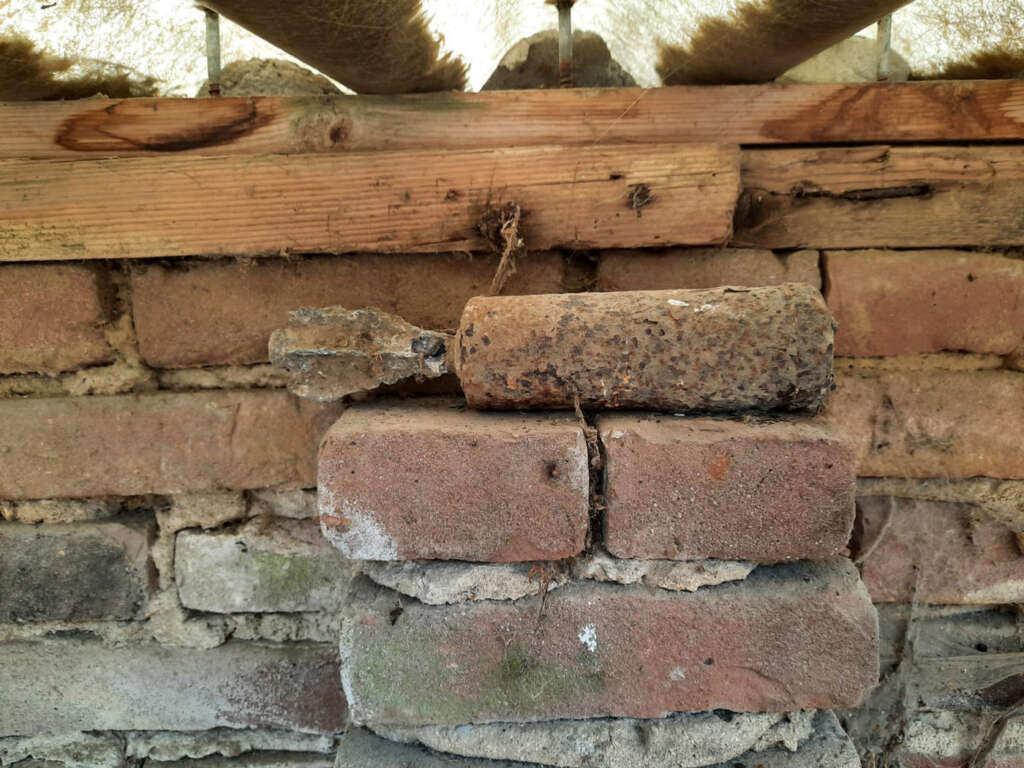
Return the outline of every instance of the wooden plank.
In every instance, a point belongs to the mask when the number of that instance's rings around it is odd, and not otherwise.
[[[147,99],[1,104],[0,109],[0,158],[85,158],[174,153],[214,155],[419,149],[464,149],[509,146],[703,142],[759,145],[830,143],[875,143],[1024,140],[1024,81],[873,83],[854,84],[540,90],[475,93],[447,93],[385,97],[359,96],[232,99]]]
[[[190,255],[262,255],[282,252],[413,251],[489,250],[477,227],[487,208],[513,200],[522,207],[522,234],[529,249],[626,247],[721,243],[729,238],[739,186],[738,147],[726,145],[648,145],[637,147],[544,147],[453,152],[381,152],[341,156],[303,155],[293,156],[129,158],[78,163],[51,161],[2,161],[0,169],[0,261],[162,257]]]
[[[742,157],[743,192],[737,212],[733,245],[773,248],[821,248],[1011,246],[1024,244],[1024,147],[1013,144],[984,147],[901,147],[879,146],[836,148],[746,150]]]

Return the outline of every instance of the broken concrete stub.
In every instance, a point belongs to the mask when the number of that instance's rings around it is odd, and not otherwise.
[[[414,377],[435,378],[447,372],[445,357],[450,335],[418,328],[393,315],[372,308],[351,310],[336,307],[306,308],[291,313],[288,327],[272,332],[269,347],[270,361],[291,374],[290,389],[299,396],[321,401],[337,400],[347,395]]]
[[[476,297],[468,301],[449,357],[471,407],[484,409],[571,408],[577,402],[584,408],[632,408],[692,412],[756,410],[818,411],[832,383],[834,322],[819,292],[806,284],[788,283],[780,286],[606,293]]]
[[[623,558],[661,558],[687,560],[718,558],[768,562],[796,559],[820,559],[838,554],[846,547],[854,519],[856,445],[840,430],[820,419],[799,418],[765,421],[743,421],[638,413],[600,415],[597,422],[605,459],[603,484],[605,493],[604,544],[613,555]]]
[[[410,401],[350,408],[333,425],[321,443],[318,482],[320,517],[324,535],[350,559],[370,560],[446,559],[491,562],[554,560],[571,557],[583,549],[589,526],[589,486],[588,453],[582,428],[574,418],[551,414],[479,413],[466,409],[457,399]]]
[[[466,726],[429,726],[413,728],[381,728],[376,733],[395,741],[420,744],[439,752],[467,757],[512,760],[558,768],[632,768],[640,764],[647,768],[698,768],[732,760],[748,752],[758,752],[778,746],[793,753],[813,734],[814,711],[800,711],[791,713],[683,713],[661,719],[641,720],[633,718],[546,721],[533,723],[501,723]]]
[[[746,580],[686,593],[590,582],[574,582],[548,593],[540,610],[535,600],[466,602],[448,606],[426,606],[366,581],[358,582],[341,635],[342,681],[354,722],[375,727],[391,725],[415,726],[604,717],[659,717],[678,711],[773,711],[856,706],[876,683],[878,671],[877,615],[854,567],[848,560],[757,568]]]

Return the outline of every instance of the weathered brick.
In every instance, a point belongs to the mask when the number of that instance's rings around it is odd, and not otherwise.
[[[927,353],[951,350],[1009,355],[1024,339],[1024,261],[992,254],[957,251],[830,251],[824,255],[828,279],[827,304],[840,323],[835,339],[837,356],[876,356]]]
[[[182,605],[190,609],[220,613],[317,611],[338,607],[351,580],[351,566],[322,536],[315,520],[279,520],[266,522],[258,518],[235,531],[214,533],[183,531],[177,535],[175,547],[175,569],[177,586]]]
[[[838,553],[847,545],[854,517],[855,445],[836,429],[818,419],[755,422],[632,413],[599,416],[598,426],[605,457],[604,486],[606,501],[603,544],[618,557],[679,559],[726,558],[768,562],[801,558],[822,558]]]
[[[106,522],[33,526],[14,523],[0,523],[0,621],[40,621],[106,619],[138,619],[143,617],[152,582],[149,546],[155,527],[152,522]]]
[[[766,249],[713,248],[673,248],[662,250],[608,250],[600,253],[597,271],[596,291],[652,290],[678,288],[711,288],[725,285],[750,287],[795,282],[806,283],[817,289],[821,289],[818,251],[806,250],[779,256]]]
[[[863,578],[875,602],[916,602],[943,604],[995,604],[1024,602],[1024,559],[1013,532],[972,505],[878,496],[858,498],[862,529],[862,547],[870,553],[863,565]]]
[[[97,269],[93,267],[68,264],[1,264],[0,269],[0,350],[0,374],[23,373],[54,373],[88,365],[110,362],[113,354],[99,326],[108,320],[108,292]]]
[[[40,398],[0,401],[0,454],[4,457],[0,476],[0,496],[16,499],[195,492],[275,486],[310,487],[315,483],[315,446],[321,430],[341,409],[298,400],[281,391],[209,392],[68,398]]]
[[[848,430],[858,443],[858,474],[863,476],[920,478],[935,477],[961,478],[978,476],[1011,479],[1024,479],[1024,452],[1020,448],[1020,437],[1024,432],[1024,376],[1010,371],[922,371],[906,372],[884,371],[865,375],[836,369],[836,391],[830,398],[825,415]]]
[[[578,581],[547,594],[541,607],[536,599],[511,602],[480,601],[439,607],[398,601],[396,593],[362,581],[355,594],[341,637],[342,678],[355,722],[372,724],[417,725],[615,716],[660,717],[672,711],[788,711],[804,708],[856,706],[876,682],[878,669],[877,615],[852,563],[837,559],[824,563],[798,563],[757,569],[744,581],[683,593]]]
[[[478,413],[451,400],[351,408],[330,428],[321,445],[318,482],[321,519],[325,534],[347,557],[370,560],[447,559],[507,562],[566,558],[582,550],[588,527],[589,472],[586,442],[581,428],[574,418],[547,414]]]
[[[113,647],[97,642],[64,640],[57,642],[17,642],[0,645],[0,685],[5,703],[0,709],[0,736],[60,730],[68,731],[133,730],[201,730],[221,726],[241,728],[279,728],[310,732],[338,732],[344,724],[345,704],[338,682],[338,658],[333,646],[312,644],[274,645],[234,641],[208,651],[148,644]]]
[[[245,264],[232,261],[198,261],[172,267],[149,265],[137,267],[132,276],[133,310],[141,354],[147,363],[158,368],[267,362],[269,333],[287,324],[289,312],[305,307],[341,305],[351,309],[373,307],[397,314],[413,324],[432,329],[456,328],[465,301],[472,296],[486,292],[497,266],[497,257],[470,258],[451,254],[324,256],[297,260],[267,259]],[[560,254],[530,253],[505,289],[505,294],[560,292],[563,268]]]

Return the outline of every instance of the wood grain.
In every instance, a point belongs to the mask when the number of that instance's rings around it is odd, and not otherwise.
[[[304,155],[291,156],[127,158],[79,163],[52,161],[0,161],[0,261],[167,257],[191,255],[263,255],[283,252],[373,252],[489,250],[476,228],[484,210],[511,200],[523,208],[523,236],[529,249],[629,247],[721,243],[729,239],[739,186],[737,146],[688,144],[629,147],[541,147],[453,152],[423,151],[364,153],[342,156]]]
[[[127,155],[179,153],[213,155],[418,149],[464,149],[509,146],[665,143],[735,143],[753,145],[1024,140],[1024,81],[884,83],[699,87],[572,89],[411,95],[216,99],[148,99],[0,104],[0,158],[37,158],[90,159]]]
[[[742,155],[743,191],[737,213],[733,245],[773,248],[821,248],[1011,246],[1024,244],[1024,147],[1013,145],[980,146],[904,147],[880,146],[799,149],[747,150]]]

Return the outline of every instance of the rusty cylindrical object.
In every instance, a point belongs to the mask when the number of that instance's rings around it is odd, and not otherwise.
[[[572,408],[576,403],[585,408],[639,408],[677,412],[713,412],[749,410],[818,411],[832,383],[832,364],[835,323],[818,291],[807,285],[794,283],[768,287],[519,296],[475,297],[467,303],[449,357],[471,407],[485,409],[539,409]]]

